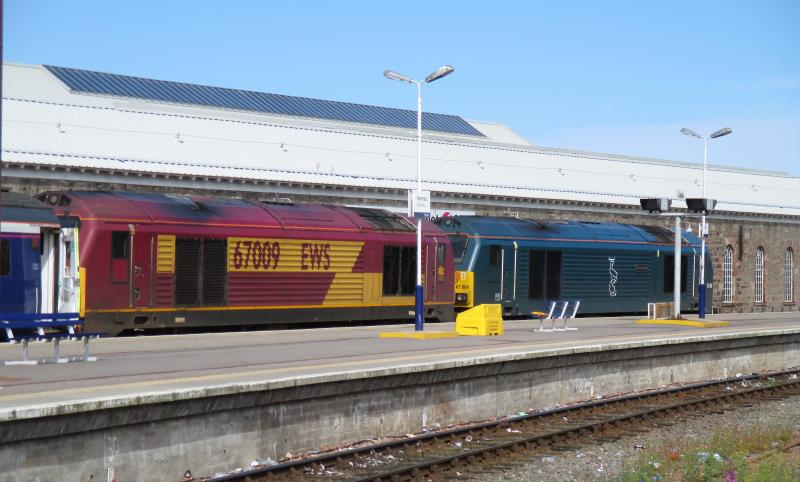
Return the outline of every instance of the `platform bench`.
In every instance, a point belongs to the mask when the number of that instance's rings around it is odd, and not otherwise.
[[[573,331],[578,329],[568,327],[568,320],[575,318],[581,303],[580,300],[551,300],[548,305],[548,312],[533,311],[531,314],[539,319],[539,329],[534,331],[546,332],[565,331]],[[544,328],[544,320],[551,320],[551,328]],[[563,326],[557,327],[556,320],[563,320]]]
[[[96,361],[96,357],[89,356],[89,339],[98,338],[104,333],[93,333],[78,331],[83,323],[78,313],[0,313],[0,328],[4,329],[9,344],[22,344],[22,360],[4,361],[4,365],[33,365],[43,363],[64,363],[74,361]],[[54,354],[53,358],[31,359],[29,349],[29,341],[46,342],[53,342]],[[80,340],[83,344],[83,356],[60,357],[60,344],[61,340]],[[54,329],[58,331],[49,331]]]

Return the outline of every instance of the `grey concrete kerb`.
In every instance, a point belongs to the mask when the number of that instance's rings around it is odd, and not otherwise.
[[[383,367],[353,370],[345,370],[322,374],[302,375],[265,380],[219,384],[202,387],[169,389],[138,394],[101,397],[78,400],[69,400],[0,410],[0,423],[5,422],[146,405],[274,390],[346,381],[370,379],[475,366],[590,353],[605,352],[695,343],[800,334],[800,328],[794,329],[778,329],[767,331],[701,335],[617,343],[603,343],[556,349],[537,349],[510,353],[448,359],[434,362],[406,364],[393,367]]]

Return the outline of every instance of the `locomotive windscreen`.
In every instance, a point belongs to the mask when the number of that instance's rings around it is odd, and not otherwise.
[[[448,234],[449,239],[451,243],[453,255],[456,262],[462,262],[465,255],[468,241],[468,236],[465,234],[455,233],[453,234]]]

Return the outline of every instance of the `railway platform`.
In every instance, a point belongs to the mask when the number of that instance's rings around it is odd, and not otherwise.
[[[97,362],[0,367],[0,474],[12,472],[29,477],[71,479],[104,479],[110,470],[120,480],[144,466],[155,468],[152,480],[176,480],[188,468],[197,476],[241,467],[256,459],[280,459],[286,454],[359,439],[430,430],[457,422],[488,419],[530,409],[541,409],[583,399],[685,382],[800,365],[800,313],[713,315],[707,319],[729,321],[731,325],[704,329],[690,326],[634,324],[638,317],[580,318],[569,321],[575,332],[537,332],[538,320],[506,321],[504,336],[433,339],[380,339],[380,331],[413,329],[413,325],[327,328],[99,339],[92,346]],[[19,357],[18,347],[0,343],[0,361]],[[426,329],[448,332],[453,324],[428,323]]]

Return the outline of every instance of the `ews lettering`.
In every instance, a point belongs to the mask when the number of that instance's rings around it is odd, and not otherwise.
[[[330,244],[326,243],[322,244],[310,243],[302,243],[301,250],[301,270],[329,270],[331,263],[330,248]]]

